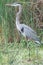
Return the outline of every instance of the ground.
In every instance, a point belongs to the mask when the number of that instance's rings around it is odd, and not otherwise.
[[[9,43],[5,44],[0,44],[0,65],[43,65],[43,46],[39,47],[38,50],[39,48],[38,53],[38,58],[36,52],[37,51],[35,47],[33,46],[35,45],[31,46],[29,47],[31,47],[30,50],[30,58],[29,55],[29,48],[25,47],[27,46],[22,46],[22,43],[17,44],[19,43]],[[29,59],[30,59],[30,60],[29,61]]]

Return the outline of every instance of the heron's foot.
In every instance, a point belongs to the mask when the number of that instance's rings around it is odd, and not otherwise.
[[[30,57],[27,61],[30,62],[28,61],[32,61],[32,59]]]

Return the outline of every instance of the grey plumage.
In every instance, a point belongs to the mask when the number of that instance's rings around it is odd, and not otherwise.
[[[31,41],[31,39],[35,41],[36,43],[36,41],[40,41],[35,31],[28,26],[24,24],[20,24],[19,27],[20,25],[20,30],[19,30],[23,36],[29,38]],[[24,31],[22,32],[21,30],[23,27]]]
[[[19,32],[25,37],[26,37],[31,40],[31,39],[40,44],[39,39],[36,33],[33,29],[28,26],[24,24],[20,24],[20,18],[22,10],[22,8],[21,4],[14,3],[12,4],[7,4],[5,5],[12,6],[19,6],[19,10],[16,15],[16,26]]]

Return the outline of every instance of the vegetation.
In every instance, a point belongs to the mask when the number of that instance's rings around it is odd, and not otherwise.
[[[19,65],[19,64],[24,65],[32,65],[30,64],[35,65],[33,64],[37,65],[38,64],[43,65],[43,48],[41,47],[37,49],[39,49],[38,58],[37,55],[36,51],[37,52],[35,43],[34,46],[31,41],[30,44],[30,57],[29,54],[29,48],[25,48],[28,47],[24,45],[23,47],[24,42],[25,44],[25,41],[21,41],[21,42],[18,46],[18,42],[17,44],[16,42],[11,44],[12,43],[8,43],[3,45],[1,43],[0,48],[0,65],[16,65],[14,64]],[[22,43],[23,43],[23,44],[22,44]]]
[[[0,65],[43,65],[43,0],[38,0],[40,1],[34,0],[0,0]],[[38,49],[38,57],[37,55],[37,51],[36,46],[37,46],[33,41],[27,42],[23,37],[23,36],[20,37],[17,31],[15,24],[15,20],[17,9],[18,8],[12,7],[8,7],[4,4],[9,3],[14,3],[12,2],[17,2],[21,3],[23,7],[21,19],[21,23],[24,23],[28,25],[36,31],[38,36],[39,36],[40,39],[42,44]],[[27,47],[28,45],[28,49]],[[19,42],[21,43],[18,43]]]

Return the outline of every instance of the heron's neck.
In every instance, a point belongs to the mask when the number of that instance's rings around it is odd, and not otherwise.
[[[20,20],[22,8],[20,4],[19,6],[19,10],[16,15],[16,25],[20,24]]]

